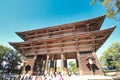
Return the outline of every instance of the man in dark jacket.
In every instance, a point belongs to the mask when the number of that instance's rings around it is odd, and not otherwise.
[[[31,70],[31,67],[28,63],[25,67],[26,74],[27,73],[29,73],[27,72]]]

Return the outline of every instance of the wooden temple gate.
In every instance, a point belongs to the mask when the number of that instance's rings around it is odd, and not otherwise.
[[[72,23],[61,25],[51,27],[40,29],[28,31],[20,32],[15,32],[25,41],[23,42],[10,42],[11,45],[16,49],[21,52],[22,55],[24,55],[25,59],[32,69],[31,72],[34,73],[38,71],[43,71],[46,75],[49,71],[52,75],[55,71],[56,73],[57,65],[57,64],[61,64],[61,69],[62,75],[67,75],[68,72],[67,67],[67,59],[75,59],[78,69],[79,74],[82,75],[104,75],[102,71],[97,57],[95,52],[98,50],[111,34],[115,27],[103,30],[99,30],[104,20],[105,16],[106,15],[83,21]],[[59,59],[61,60],[61,63],[57,63],[58,58]]]

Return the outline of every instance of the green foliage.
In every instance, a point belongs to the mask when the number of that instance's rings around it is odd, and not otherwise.
[[[22,57],[19,52],[16,51],[10,48],[0,45],[0,61],[6,61],[7,63],[8,68],[11,70],[15,70],[15,68],[21,61]]]
[[[96,2],[96,0],[94,0],[89,3],[92,5],[94,5]]]
[[[115,3],[116,7],[118,7],[118,12],[120,12],[120,0],[117,0],[116,5]]]
[[[106,8],[106,15],[111,18],[116,19],[114,20],[120,21],[119,17],[120,11],[120,0],[92,0],[91,4],[94,5],[97,1],[101,2],[101,5]]]
[[[70,61],[69,64],[70,67],[68,69],[69,72],[73,72],[77,73],[77,68],[76,64],[72,61]]]
[[[9,69],[14,71],[16,66],[20,64],[21,62],[21,56],[18,52],[11,49],[12,50],[10,50],[5,54],[4,59],[8,64],[6,65],[10,68]]]
[[[0,60],[3,61],[3,57],[9,49],[10,48],[8,48],[4,46],[0,45]]]
[[[61,71],[61,67],[57,67],[57,72],[60,72]]]
[[[110,70],[110,68],[115,69],[116,69],[120,68],[120,43],[116,42],[114,43],[112,43],[109,48],[105,51],[104,52],[102,56],[100,57],[100,61],[102,65],[107,66]]]

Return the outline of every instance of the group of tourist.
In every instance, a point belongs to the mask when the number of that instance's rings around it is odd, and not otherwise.
[[[6,73],[2,74],[0,74],[0,80],[66,80],[63,78],[66,78],[62,76],[60,72],[59,73],[57,72],[51,75],[51,73],[50,75],[48,71],[48,74],[44,75],[46,74],[42,75],[31,75],[28,73],[27,73],[23,75],[15,75],[10,73],[12,72],[8,73],[4,74]],[[69,73],[68,76],[77,76],[75,74],[71,73]]]
[[[31,71],[31,66],[28,64],[26,64],[24,70],[25,68],[25,74],[21,75],[13,76],[14,75],[10,73],[12,72],[8,70],[6,73],[0,75],[0,80],[64,80],[63,76],[62,76],[61,72],[55,72],[54,74],[50,74],[50,72],[49,72],[46,74],[41,75],[39,74],[35,75],[31,75],[29,72]],[[72,74],[67,75],[69,76]]]
[[[64,79],[61,74],[57,75],[53,74],[54,75],[36,75],[32,76],[28,74],[22,75],[20,75],[14,76],[9,73],[5,74],[1,74],[0,76],[0,80],[64,80]]]
[[[14,76],[11,74],[11,71],[7,71],[6,73],[0,75],[0,80],[64,80],[61,74],[62,73],[55,73],[51,75],[48,71],[48,74],[42,75],[30,75],[29,71],[31,70],[31,67],[28,63],[25,67],[25,74],[24,75],[20,75]]]
[[[34,75],[30,75],[29,71],[31,70],[31,67],[28,63],[25,67],[25,74],[21,75],[13,76],[11,73],[11,71],[7,71],[7,73],[5,74],[1,74],[0,79],[1,80],[64,80],[63,76],[62,76],[61,72],[55,72],[54,74],[50,74],[50,72],[46,73],[48,74],[40,75],[41,74]],[[68,76],[74,75],[72,73],[68,73]]]
[[[26,72],[25,75],[21,75],[20,80],[64,80],[60,72],[59,74],[57,73],[52,74],[52,76],[48,71],[48,74],[44,74],[43,76],[39,75],[31,76],[29,73],[30,69],[31,71],[31,66],[28,64],[26,64],[25,69]]]
[[[28,72],[28,70],[26,74],[21,76],[20,79],[21,80],[64,80],[64,79],[60,72],[58,73],[51,74],[48,72],[47,74],[41,75],[35,75],[31,76]]]

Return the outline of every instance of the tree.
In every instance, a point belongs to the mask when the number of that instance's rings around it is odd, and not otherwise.
[[[0,60],[3,61],[3,57],[9,49],[10,48],[8,48],[4,46],[0,45]]]
[[[91,4],[93,5],[94,4],[98,1],[101,2],[102,6],[106,8],[106,14],[108,17],[113,18],[118,21],[120,21],[119,17],[120,19],[120,0],[92,0]]]
[[[20,64],[22,60],[22,58],[19,52],[15,51],[11,49],[4,55],[4,59],[7,63],[7,65],[6,65],[10,71],[11,69],[12,72],[18,69],[15,68],[19,65],[20,65]]]
[[[0,61],[2,63],[4,60],[7,64],[6,65],[8,68],[6,68],[14,71],[17,65],[20,64],[22,58],[21,56],[20,53],[10,48],[0,45]],[[1,66],[2,67],[2,66]],[[3,69],[3,68],[2,69]]]
[[[108,49],[104,51],[104,52],[100,58],[100,61],[102,65],[106,66],[110,69],[116,69],[120,68],[120,43],[119,42],[115,42],[111,44]]]
[[[3,64],[2,63],[4,60],[4,58],[3,58],[6,53],[6,52],[10,49],[2,45],[0,45],[0,64]],[[2,65],[1,65],[0,65],[0,69],[3,69]]]
[[[70,60],[69,65],[68,71],[71,72],[75,72],[76,73],[77,72],[77,68],[76,64],[72,61],[71,62]]]

